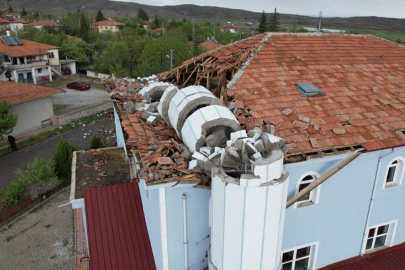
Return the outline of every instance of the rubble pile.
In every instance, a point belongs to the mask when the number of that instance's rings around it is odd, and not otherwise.
[[[212,167],[221,167],[225,169],[239,170],[244,171],[250,170],[250,165],[273,156],[279,156],[286,153],[288,150],[284,140],[280,140],[272,135],[262,131],[260,127],[255,127],[246,133],[245,129],[230,134],[230,140],[226,140],[226,146],[223,148],[215,146],[204,146],[192,155],[192,159],[189,164],[189,170],[196,172],[206,171],[207,173],[211,173]],[[225,133],[219,130],[215,133]],[[221,140],[226,137],[225,136],[221,136]],[[213,142],[220,142],[217,140],[213,140]]]

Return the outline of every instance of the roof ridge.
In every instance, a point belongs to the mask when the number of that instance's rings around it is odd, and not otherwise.
[[[264,45],[270,38],[272,35],[272,33],[271,32],[267,32],[265,36],[260,42],[259,46],[253,51],[247,60],[243,63],[241,67],[233,77],[231,81],[226,86],[228,90],[229,90],[235,86],[237,82],[243,75],[245,70],[250,64],[258,53],[260,52]]]

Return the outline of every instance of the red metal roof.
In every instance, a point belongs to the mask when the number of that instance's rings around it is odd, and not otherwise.
[[[263,120],[267,123],[275,126],[275,135],[284,138],[288,144],[296,144],[295,148],[290,149],[289,153],[312,151],[316,149],[360,144],[369,149],[381,149],[395,145],[405,144],[405,135],[397,130],[405,130],[405,116],[402,112],[405,108],[405,49],[398,44],[372,36],[334,35],[278,35],[269,37],[231,91],[235,91],[237,100],[250,110],[251,117],[241,120],[249,124],[250,119]],[[296,88],[296,83],[312,82],[326,95],[313,97],[303,97]],[[299,115],[310,119],[309,123],[299,123]],[[282,114],[287,109],[292,109],[292,114]],[[318,144],[311,144],[310,138],[315,138]]]
[[[355,257],[342,261],[329,265],[319,269],[320,270],[396,270],[405,269],[405,243],[404,243],[378,251],[360,256]]]
[[[144,216],[138,183],[133,182],[129,183],[91,189],[84,191],[84,195],[90,262],[91,269],[103,270],[118,269],[136,269],[151,270],[156,268],[148,233]]]

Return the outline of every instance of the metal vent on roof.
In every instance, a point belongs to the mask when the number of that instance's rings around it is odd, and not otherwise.
[[[10,46],[11,45],[23,45],[22,41],[17,37],[15,36],[16,37],[10,36],[1,36],[2,40],[4,41],[6,45]]]
[[[313,84],[311,83],[297,83],[296,85],[297,89],[301,94],[301,95],[305,97],[315,96],[326,95],[322,91]]]

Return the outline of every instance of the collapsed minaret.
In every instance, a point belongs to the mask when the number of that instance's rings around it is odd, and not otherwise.
[[[283,139],[262,131],[258,126],[248,132],[242,130],[233,113],[218,99],[209,91],[201,86],[192,86],[181,89],[171,85],[155,84],[142,89],[142,95],[151,99],[160,98],[159,104],[156,104],[158,113],[146,115],[149,117],[161,117],[169,127],[173,127],[179,136],[192,154],[192,159],[189,164],[189,169],[197,172],[204,171],[211,175],[211,195],[210,206],[211,245],[209,252],[209,270],[260,269],[281,269],[281,246],[287,197],[288,179],[288,173],[283,164],[284,153],[288,150]]]

